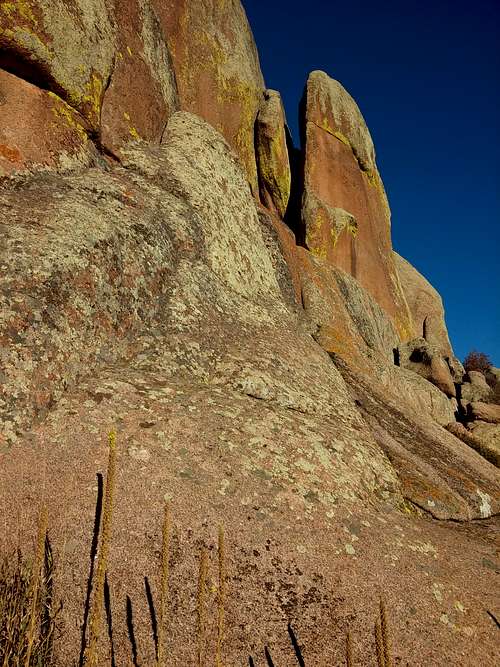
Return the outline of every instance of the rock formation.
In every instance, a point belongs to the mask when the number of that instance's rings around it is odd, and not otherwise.
[[[277,91],[267,90],[264,94],[264,98],[257,119],[255,140],[259,175],[261,200],[267,208],[277,213],[279,217],[284,218],[287,209],[291,187],[291,175],[285,127],[286,123],[284,111],[280,95]]]
[[[390,211],[382,181],[375,162],[375,151],[370,134],[357,105],[341,84],[318,70],[309,76],[302,104],[302,132],[305,143],[304,192],[303,216],[306,246],[316,255],[334,263],[355,277],[392,318],[402,338],[410,338],[410,318],[393,257],[390,233]]]
[[[198,559],[201,548],[208,548],[206,656],[215,655],[217,593],[215,534],[224,525],[227,562],[223,663],[242,666],[269,647],[276,664],[293,664],[287,623],[297,631],[307,666],[339,664],[345,659],[343,637],[349,629],[355,637],[356,664],[373,664],[372,615],[383,589],[390,612],[396,662],[403,664],[493,664],[497,646],[495,583],[500,495],[498,460],[498,407],[483,401],[497,394],[495,368],[487,378],[464,374],[449,341],[440,296],[414,268],[392,251],[389,210],[368,129],[354,101],[340,84],[319,71],[309,77],[303,108],[302,179],[295,174],[280,93],[266,91],[248,21],[239,0],[130,0],[78,2],[37,0],[0,4],[0,423],[0,506],[2,510],[1,554],[30,543],[40,505],[49,506],[50,537],[59,563],[56,589],[65,593],[62,643],[56,644],[56,665],[73,664],[78,653],[96,498],[105,464],[107,432],[116,429],[119,453],[108,575],[116,664],[130,664],[131,615],[141,664],[155,664],[146,581],[157,604],[162,504],[171,502],[174,526],[170,564],[169,656],[173,665],[195,665]],[[303,220],[293,232],[283,220],[300,198],[304,205],[292,217]]]

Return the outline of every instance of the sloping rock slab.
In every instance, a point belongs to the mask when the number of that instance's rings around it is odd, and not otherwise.
[[[170,664],[179,667],[196,664],[196,600],[200,549],[205,546],[209,554],[206,660],[215,653],[217,573],[217,528],[224,526],[227,580],[223,656],[226,665],[246,665],[249,654],[264,664],[263,649],[268,646],[276,664],[293,665],[295,659],[286,628],[290,621],[301,644],[306,665],[342,664],[346,630],[352,631],[356,658],[360,665],[375,663],[372,626],[381,590],[386,598],[395,660],[404,664],[494,664],[498,631],[485,610],[497,613],[496,579],[500,570],[498,551],[499,526],[492,522],[464,526],[436,522],[394,511],[367,493],[363,499],[353,498],[351,482],[340,488],[337,482],[341,469],[351,478],[365,467],[354,434],[340,446],[339,424],[274,405],[223,386],[181,380],[178,370],[167,376],[161,350],[169,339],[161,337],[156,350],[140,356],[134,367],[109,367],[67,395],[47,421],[0,458],[1,553],[18,541],[30,550],[40,503],[48,503],[50,534],[57,562],[56,590],[69,591],[60,621],[65,641],[57,645],[57,667],[72,664],[78,652],[99,473],[105,473],[107,431],[115,425],[118,431],[118,462],[108,575],[116,664],[132,663],[126,612],[129,595],[135,636],[141,664],[154,664],[154,652],[144,580],[147,576],[156,610],[159,602],[162,507],[167,498],[174,516],[170,556],[168,640]],[[107,656],[110,642],[103,631],[101,655]]]
[[[483,421],[495,424],[500,424],[500,405],[480,402],[478,401],[469,404],[468,409],[468,413],[471,419]]]
[[[397,472],[402,484],[402,492],[404,497],[436,518],[462,521],[490,516],[500,511],[500,473],[495,467],[457,438],[422,415],[411,415],[402,411],[392,398],[367,378],[349,368],[340,358],[334,357],[335,363],[342,373],[366,421],[371,425],[374,437],[386,453]]]

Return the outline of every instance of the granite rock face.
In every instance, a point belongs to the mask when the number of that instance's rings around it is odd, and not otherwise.
[[[483,403],[483,402],[478,401],[468,404],[468,413],[472,420],[478,420],[495,424],[500,424],[500,405]]]
[[[357,105],[341,84],[321,71],[310,73],[302,103],[302,132],[305,149],[303,220],[306,246],[317,256],[324,258],[350,274],[373,296],[378,304],[389,314],[402,338],[411,338],[410,316],[393,257],[390,233],[390,212],[382,181],[375,163],[375,152],[369,131]]]
[[[456,422],[451,422],[446,425],[447,430],[477,451],[487,460],[500,469],[500,426],[481,422],[474,422],[478,428],[466,428],[463,424]]]
[[[59,97],[1,69],[0,72],[0,177],[28,169],[34,164],[42,165],[63,170],[93,164],[98,155],[93,143],[89,139],[87,122],[79,113]],[[21,117],[23,122],[19,123]]]
[[[92,131],[98,132],[102,99],[113,68],[116,49],[116,24],[109,4],[104,0],[22,0],[13,3],[3,2],[0,6],[0,67],[36,85],[46,88],[59,96],[86,119]]]
[[[152,0],[166,34],[173,61],[178,88],[181,108],[197,114],[206,120],[223,135],[240,158],[254,195],[258,198],[258,182],[254,143],[254,128],[265,88],[256,47],[246,14],[239,0]]]
[[[394,253],[395,262],[403,291],[411,313],[413,338],[423,337],[428,343],[436,348],[448,364],[455,382],[462,382],[464,371],[463,366],[455,356],[450,342],[445,320],[445,316],[442,298],[434,287],[405,259],[396,253]]]
[[[65,135],[85,135],[114,157],[120,159],[122,147],[137,140],[159,143],[170,115],[180,108],[199,114],[222,133],[239,155],[254,193],[258,198],[258,184],[254,142],[254,125],[265,87],[253,38],[244,10],[239,0],[225,2],[184,0],[117,0],[113,3],[102,0],[70,2],[66,0],[23,0],[18,3],[3,2],[0,6],[0,68],[56,96],[70,108],[60,113],[55,126],[66,125],[48,150],[43,133],[32,134],[30,150],[14,113],[21,93],[23,107],[32,118],[39,113],[49,116],[55,103],[29,94],[23,84],[18,86],[2,116],[6,124],[0,135],[0,175],[28,169],[35,165],[68,165],[68,155],[82,161],[80,145],[75,146],[76,139],[69,140]]]
[[[423,338],[417,338],[402,344],[399,348],[400,365],[421,375],[437,386],[442,392],[451,397],[456,397],[456,389],[449,366],[440,354],[438,350],[431,345]]]
[[[264,205],[283,219],[287,209],[290,194],[291,184],[291,176],[286,134],[286,120],[280,94],[276,91],[267,90],[258,115],[256,125],[256,151],[259,175],[260,197]]]
[[[77,660],[96,497],[106,462],[106,435],[115,428],[118,441],[116,496],[108,571],[116,664],[155,664],[148,583],[155,603],[160,584],[161,515],[165,501],[171,504],[173,521],[170,560],[169,660],[179,667],[196,663],[198,565],[201,548],[208,549],[207,611],[217,608],[217,528],[225,528],[227,589],[222,657],[226,665],[258,663],[268,645],[276,664],[295,664],[286,624],[292,623],[308,665],[343,664],[346,630],[355,633],[356,663],[373,664],[373,618],[381,588],[386,593],[397,664],[494,664],[498,631],[484,612],[497,613],[495,592],[500,504],[497,425],[484,421],[493,407],[472,403],[476,419],[465,428],[454,419],[461,409],[453,393],[463,374],[451,353],[439,299],[423,278],[391,253],[388,205],[375,163],[373,144],[358,108],[341,86],[320,72],[311,75],[306,118],[305,190],[295,167],[291,179],[284,114],[278,94],[265,91],[253,40],[240,1],[128,0],[80,2],[25,0],[0,4],[0,166],[4,177],[0,184],[0,555],[19,545],[30,550],[40,505],[48,505],[51,541],[59,563],[55,588],[66,593],[62,623],[65,639],[56,645],[56,664],[65,667]],[[297,246],[295,234],[281,219],[302,194],[305,222],[318,214],[319,228],[308,227],[310,249]],[[208,613],[205,658],[215,655],[216,617]],[[414,350],[424,351],[426,362],[409,361]],[[138,656],[130,652],[131,616]],[[473,374],[468,385],[484,390],[484,382]],[[414,341],[428,314],[425,339]],[[108,655],[108,637],[103,633],[102,655]]]
[[[123,151],[121,164],[109,169],[100,166],[66,175],[44,172],[5,185],[1,192],[3,251],[8,280],[2,283],[2,413],[4,441],[0,450],[0,502],[5,511],[0,549],[8,549],[20,517],[28,541],[38,502],[48,502],[54,547],[66,560],[57,585],[74,592],[65,604],[66,619],[77,619],[82,608],[93,513],[95,474],[106,463],[105,434],[114,426],[118,431],[119,460],[109,573],[116,609],[114,615],[116,663],[127,664],[130,651],[124,605],[117,604],[123,591],[134,600],[134,618],[147,618],[144,575],[155,581],[162,504],[169,499],[176,511],[170,594],[177,610],[170,637],[173,664],[186,665],[194,662],[192,611],[196,603],[196,559],[201,546],[212,547],[215,527],[223,522],[227,537],[228,599],[224,654],[227,664],[240,664],[272,640],[272,657],[285,663],[290,650],[285,629],[288,619],[298,626],[312,665],[342,658],[326,629],[322,641],[311,643],[326,609],[342,622],[355,608],[360,629],[371,613],[365,599],[395,574],[386,575],[387,553],[403,564],[401,579],[406,598],[418,599],[429,571],[442,586],[462,586],[475,561],[457,564],[452,576],[440,574],[451,553],[490,553],[446,526],[443,531],[417,516],[420,511],[439,519],[485,518],[499,511],[498,470],[438,424],[428,412],[414,417],[402,394],[405,370],[394,366],[390,356],[397,334],[389,317],[353,277],[298,248],[294,266],[311,265],[301,288],[305,311],[294,300],[293,239],[257,210],[238,159],[221,135],[198,117],[181,111],[170,118],[160,146],[132,145]],[[450,637],[437,620],[443,610],[429,602],[412,620],[423,628],[436,618],[418,652],[432,661],[437,639],[441,642],[437,656],[465,650],[469,637]],[[331,318],[354,336],[352,365],[317,345],[317,327],[329,326],[320,298],[331,299]],[[57,665],[69,665],[80,642],[79,624],[67,621],[64,642],[57,646]],[[358,596],[345,592],[346,604],[333,603],[328,590],[338,590],[337,567],[347,568],[349,582],[364,581]],[[155,660],[148,624],[136,623],[136,637],[145,665]],[[492,596],[487,574],[467,596],[474,613]],[[400,389],[391,395],[376,375],[390,372],[401,379]],[[401,655],[413,665],[417,659],[416,648],[402,642]],[[494,652],[494,638],[484,633],[480,655]],[[371,639],[358,649],[365,662],[370,660]],[[240,634],[239,626],[252,621],[252,637]],[[322,298],[320,279],[332,287]],[[319,581],[326,593],[315,595]]]
[[[117,29],[117,39],[114,66],[103,101],[100,128],[100,139],[104,148],[116,156],[120,156],[120,148],[134,140],[140,139],[153,143],[159,143],[169,117],[174,112],[179,109],[179,104],[174,69],[161,22],[151,0],[115,0],[114,4]]]

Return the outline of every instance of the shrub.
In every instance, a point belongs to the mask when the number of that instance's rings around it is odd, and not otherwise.
[[[464,361],[464,367],[467,372],[472,371],[479,371],[483,373],[487,373],[490,369],[492,367],[492,363],[490,359],[487,354],[474,350],[468,353]]]

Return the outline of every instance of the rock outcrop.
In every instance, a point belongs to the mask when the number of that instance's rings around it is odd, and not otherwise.
[[[265,88],[256,47],[246,14],[239,0],[166,0],[154,0],[153,3],[161,19],[172,55],[179,93],[181,109],[197,114],[206,120],[222,134],[239,156],[254,194],[258,198],[258,181],[254,145],[254,126]]]
[[[394,252],[394,259],[405,297],[409,307],[412,319],[412,338],[422,338],[437,349],[443,357],[454,357],[445,322],[443,302],[440,295],[430,283],[405,259]]]
[[[126,144],[140,139],[159,144],[169,116],[179,108],[199,114],[220,131],[239,155],[254,193],[258,197],[258,182],[254,143],[254,125],[265,87],[253,38],[244,10],[239,0],[221,4],[212,0],[197,2],[193,0],[118,0],[114,4],[103,0],[78,1],[69,6],[65,0],[32,0],[18,3],[3,2],[0,6],[0,67],[21,80],[14,84],[2,73],[0,97],[6,104],[0,111],[0,176],[40,165],[67,167],[90,162],[81,145],[92,140],[117,159]],[[43,118],[52,118],[51,133],[33,132],[29,142],[18,122],[20,97],[25,115],[34,119],[33,130]],[[29,92],[26,81],[47,92]]]
[[[410,314],[401,288],[392,250],[390,231],[390,212],[384,188],[375,161],[375,152],[370,134],[357,105],[340,83],[320,71],[310,73],[302,104],[302,130],[305,151],[303,217],[306,245],[315,255],[326,259],[356,278],[390,316],[402,338],[411,338]]]
[[[477,423],[478,427],[470,430],[466,428],[463,424],[455,422],[450,422],[446,427],[448,431],[457,437],[477,451],[486,459],[492,463],[498,468],[500,468],[500,426],[496,426],[482,422]]]
[[[130,664],[130,626],[134,625],[135,663],[155,664],[155,648],[149,622],[160,585],[161,513],[166,500],[172,507],[173,525],[169,566],[169,658],[174,666],[196,664],[197,563],[201,549],[208,550],[207,610],[218,605],[216,527],[225,527],[226,583],[223,663],[244,664],[269,646],[277,665],[294,661],[286,624],[294,626],[309,665],[342,664],[345,644],[334,640],[349,630],[357,636],[356,663],[373,663],[372,612],[385,590],[398,664],[490,664],[497,653],[497,630],[483,610],[494,610],[500,494],[497,406],[468,401],[471,422],[463,426],[466,387],[449,343],[440,297],[418,273],[392,252],[387,204],[369,132],[353,100],[340,85],[322,73],[312,73],[304,102],[305,181],[292,183],[284,113],[278,93],[266,93],[251,32],[239,0],[131,0],[76,2],[40,0],[0,4],[0,239],[0,463],[0,555],[19,545],[30,547],[39,506],[48,505],[51,543],[57,559],[55,591],[72,593],[64,599],[63,640],[55,645],[57,667],[77,661],[95,509],[105,463],[107,433],[115,428],[118,442],[115,508],[107,574],[116,664]],[[307,249],[282,219],[300,194]],[[215,654],[216,616],[207,615],[206,654]],[[486,393],[484,379],[471,373],[468,386]],[[23,108],[25,127],[15,120]]]
[[[286,120],[280,94],[276,91],[266,90],[257,119],[255,139],[261,201],[268,209],[275,212],[279,217],[284,218],[287,209],[291,187],[291,176],[286,134]]]
[[[79,166],[88,166],[94,163],[97,158],[97,150],[88,135],[88,123],[78,112],[57,95],[42,89],[4,70],[0,70],[0,177],[28,169],[33,165],[41,165],[62,170]],[[19,118],[23,118],[23,123],[19,123]]]
[[[449,366],[440,354],[438,350],[431,345],[423,338],[416,338],[399,346],[399,364],[403,367],[413,371],[427,379],[439,388],[442,392],[451,397],[456,397],[456,390],[454,381]]]
[[[114,65],[103,100],[100,127],[100,140],[104,148],[115,156],[119,156],[121,147],[125,146],[133,140],[142,140],[159,144],[168,119],[179,107],[176,79],[170,54],[160,19],[151,0],[118,0],[114,2],[117,37]]]
[[[478,402],[473,402],[468,405],[468,414],[472,420],[478,420],[495,424],[500,424],[500,405],[483,403],[484,402],[476,401]]]

